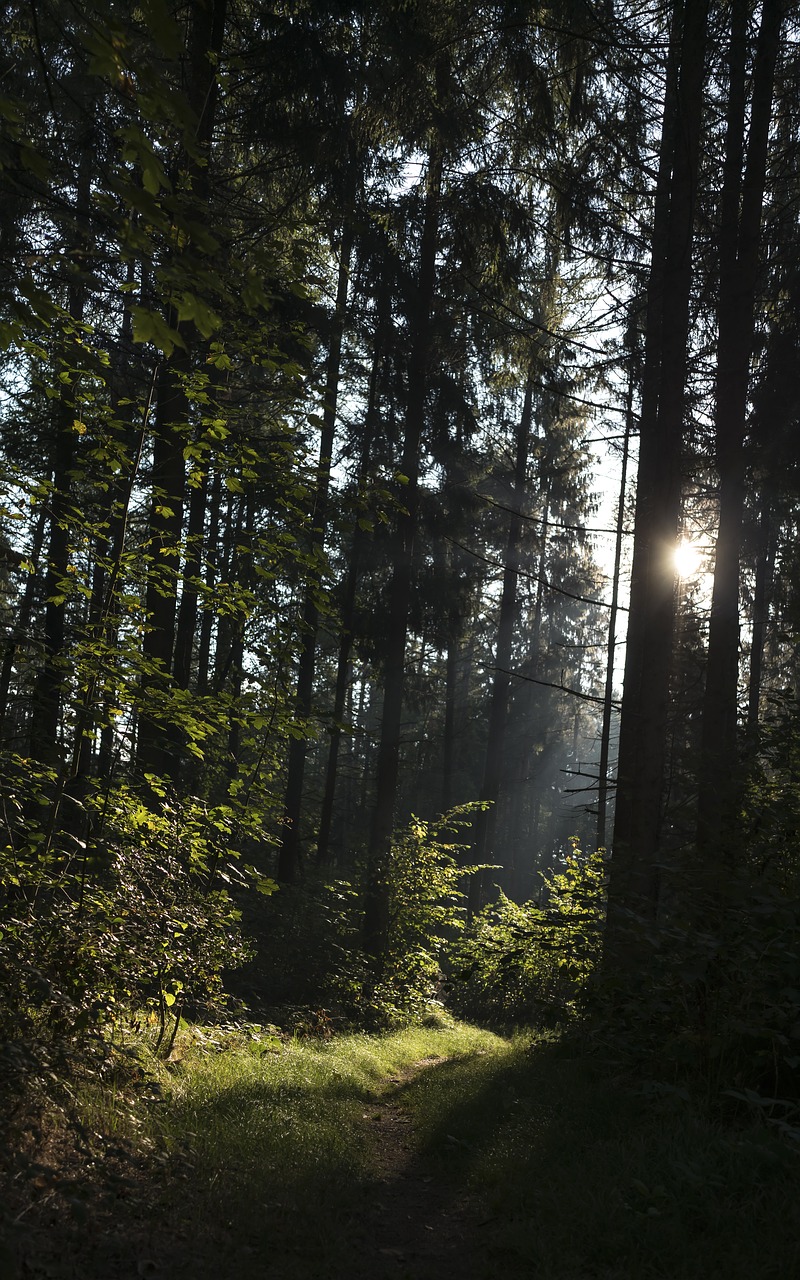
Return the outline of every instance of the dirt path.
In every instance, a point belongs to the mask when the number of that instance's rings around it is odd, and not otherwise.
[[[376,1171],[375,1201],[364,1219],[361,1257],[353,1259],[355,1276],[374,1277],[450,1280],[472,1280],[484,1272],[479,1265],[483,1251],[480,1236],[481,1209],[465,1189],[445,1183],[418,1152],[409,1111],[397,1099],[396,1093],[422,1072],[448,1061],[443,1058],[426,1058],[411,1065],[403,1074],[390,1078],[391,1091],[363,1115],[374,1147],[371,1157]]]

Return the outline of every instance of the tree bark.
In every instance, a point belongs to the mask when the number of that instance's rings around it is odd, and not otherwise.
[[[731,13],[730,78],[720,244],[720,278],[716,386],[716,442],[719,477],[719,514],[703,709],[697,828],[698,847],[706,864],[734,865],[736,846],[736,817],[741,779],[738,726],[740,561],[745,493],[745,438],[750,366],[754,332],[754,314],[773,89],[783,11],[783,0],[764,0],[753,70],[749,136],[745,145],[748,4],[746,0],[735,0]],[[714,865],[706,867],[716,877]]]
[[[336,298],[327,363],[322,426],[314,506],[311,515],[310,555],[312,563],[310,579],[306,587],[302,616],[302,646],[298,663],[295,705],[295,714],[305,732],[313,707],[313,690],[319,617],[317,598],[320,585],[320,568],[326,539],[331,469],[335,437],[342,351],[354,237],[351,220],[349,215],[342,234],[340,250]],[[283,821],[283,831],[277,869],[277,880],[292,883],[297,877],[300,866],[300,822],[307,747],[305,733],[290,740]]]
[[[639,468],[634,529],[630,608],[621,719],[613,851],[609,890],[607,945],[621,963],[630,938],[627,926],[629,913],[649,919],[656,915],[658,896],[657,854],[659,843],[675,601],[674,554],[681,506],[681,455],[686,374],[695,197],[697,183],[708,12],[708,0],[691,0],[674,8],[667,77],[648,298],[644,374],[642,391]]]
[[[606,848],[609,780],[609,767],[614,675],[616,652],[616,633],[619,604],[619,592],[627,487],[630,440],[633,428],[634,355],[631,350],[626,406],[625,427],[621,468],[612,585],[612,593],[608,632],[608,642],[598,778],[598,806],[596,844],[598,849]]]
[[[505,554],[487,742],[480,799],[487,807],[478,811],[475,818],[472,860],[477,865],[491,863],[495,857],[494,838],[497,821],[496,810],[505,768],[504,753],[511,687],[511,670],[514,633],[517,616],[517,589],[519,570],[519,549],[522,525],[521,509],[524,502],[531,432],[533,397],[533,371],[531,367],[527,379],[522,410],[516,433],[515,449],[513,513],[510,517]],[[474,874],[471,879],[469,893],[469,913],[474,914],[487,902],[494,873],[488,869]]]
[[[405,656],[412,583],[412,559],[418,507],[418,486],[425,397],[427,392],[431,321],[435,292],[443,161],[441,146],[437,139],[429,155],[424,216],[416,293],[401,467],[406,483],[398,486],[398,510],[392,552],[392,572],[388,612],[383,705],[376,776],[376,796],[369,842],[363,942],[368,953],[378,960],[385,950],[388,927],[388,871],[399,769],[401,720],[405,675]]]
[[[758,536],[748,688],[747,733],[748,743],[755,744],[758,735],[760,699],[764,653],[769,615],[769,600],[774,570],[776,546],[773,532],[770,499],[765,493],[762,497]]]

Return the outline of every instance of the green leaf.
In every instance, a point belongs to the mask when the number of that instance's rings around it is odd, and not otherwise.
[[[168,58],[173,59],[178,57],[182,48],[182,41],[180,29],[170,13],[164,0],[139,0],[139,6],[144,16],[145,22],[159,49]]]
[[[195,295],[189,292],[184,292],[176,297],[176,304],[179,321],[192,321],[203,337],[208,338],[222,325],[222,320],[208,305]]]
[[[185,351],[186,345],[180,334],[175,330],[169,327],[163,318],[158,312],[136,305],[131,305],[131,311],[133,322],[133,339],[135,343],[151,343],[162,350],[167,357],[171,356],[176,345]]]

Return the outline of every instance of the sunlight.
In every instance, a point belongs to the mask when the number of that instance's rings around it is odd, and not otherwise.
[[[700,570],[702,559],[702,553],[698,545],[686,539],[682,539],[674,549],[674,562],[677,575],[683,580],[695,576]]]

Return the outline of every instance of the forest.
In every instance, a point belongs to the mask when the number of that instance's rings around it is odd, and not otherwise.
[[[434,1135],[450,1083],[477,1134],[514,1121],[486,1179],[533,1150],[532,1083],[607,1146],[602,1119],[647,1102],[641,1150],[660,1168],[672,1143],[675,1185],[645,1164],[601,1211],[591,1198],[611,1173],[575,1156],[562,1182],[586,1178],[583,1236],[544,1227],[518,1189],[475,1276],[779,1278],[800,1272],[798,1210],[790,1194],[800,1139],[800,449],[800,12],[789,0],[285,0],[8,0],[0,43],[0,1087],[1,1264],[14,1276],[204,1275],[195,1256],[150,1263],[140,1230],[154,1182],[199,1139],[201,1078],[212,1056],[239,1064],[234,1093],[288,1064],[274,1095],[345,1081],[393,1138],[409,1120]],[[61,1271],[43,1243],[55,1222],[116,1221],[87,1168],[136,1168],[138,1265],[99,1255]],[[352,1240],[337,1263],[328,1225],[310,1256],[282,1209],[270,1267],[242,1259],[214,1276],[360,1276]],[[458,1251],[470,1212],[442,1207],[435,1256],[383,1247],[363,1275],[470,1276]],[[276,1137],[265,1129],[249,1166],[240,1150],[210,1178],[248,1197]],[[325,1198],[338,1177],[334,1164],[291,1194]],[[687,1198],[702,1201],[687,1254]],[[613,1234],[626,1215],[653,1238]],[[39,1254],[25,1254],[18,1223],[30,1223]],[[698,1243],[709,1220],[722,1222],[713,1248]]]

